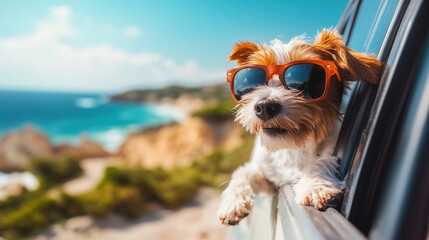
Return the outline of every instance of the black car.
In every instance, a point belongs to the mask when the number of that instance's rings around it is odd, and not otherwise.
[[[293,200],[293,192],[289,186],[279,189],[278,195],[271,198],[260,196],[255,203],[251,216],[232,231],[231,238],[236,239],[423,239],[429,239],[428,229],[429,213],[429,0],[387,0],[383,1],[367,0],[351,0],[348,5],[337,27],[349,47],[357,51],[375,54],[385,66],[380,84],[376,86],[360,82],[356,83],[344,98],[342,106],[344,117],[335,152],[340,160],[340,177],[346,180],[347,186],[342,199],[323,212],[295,204]]]

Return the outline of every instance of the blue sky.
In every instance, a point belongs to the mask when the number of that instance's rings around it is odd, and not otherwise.
[[[235,42],[247,40],[264,43],[276,38],[287,42],[291,37],[305,33],[310,39],[321,29],[335,26],[348,1],[293,0],[273,1],[182,0],[178,1],[168,0],[138,1],[41,1],[33,4],[27,1],[11,1],[2,4],[0,11],[0,89],[11,89],[110,92],[117,92],[133,88],[154,88],[172,85],[196,86],[224,82],[224,71],[234,65],[226,62],[226,58]]]

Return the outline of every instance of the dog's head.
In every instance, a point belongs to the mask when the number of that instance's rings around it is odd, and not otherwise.
[[[229,56],[228,60],[237,62],[240,67],[227,71],[227,78],[231,85],[231,90],[234,98],[239,102],[240,106],[236,114],[236,119],[248,132],[261,134],[262,145],[273,151],[284,148],[291,148],[298,149],[311,146],[325,140],[330,133],[330,129],[340,116],[339,111],[344,85],[348,81],[363,81],[373,84],[377,84],[382,66],[374,56],[358,53],[350,49],[342,42],[340,34],[335,30],[325,30],[317,35],[313,43],[308,42],[302,37],[297,37],[286,43],[276,40],[272,41],[270,45],[259,45],[248,42],[237,43]]]

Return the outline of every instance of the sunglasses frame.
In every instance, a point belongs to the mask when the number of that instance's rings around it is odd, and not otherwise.
[[[234,79],[237,72],[243,69],[250,68],[256,68],[263,69],[266,74],[265,81],[263,85],[267,85],[273,75],[276,74],[279,76],[280,81],[285,88],[289,90],[284,78],[284,74],[286,71],[286,69],[294,65],[303,64],[314,64],[320,66],[324,68],[326,74],[325,79],[326,82],[324,91],[322,96],[315,99],[310,99],[306,101],[309,103],[314,102],[318,102],[324,100],[327,96],[331,78],[336,74],[338,81],[341,81],[341,77],[339,73],[336,65],[333,61],[325,60],[299,60],[297,61],[293,61],[283,65],[272,65],[268,66],[266,65],[252,64],[244,65],[227,70],[226,74],[227,78],[227,82],[230,84],[230,88],[231,94],[234,100],[238,103],[241,103],[236,97],[234,92]]]

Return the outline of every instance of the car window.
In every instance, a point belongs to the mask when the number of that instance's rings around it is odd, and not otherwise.
[[[386,39],[386,36],[397,8],[399,0],[377,1],[371,1],[367,0],[362,2],[354,23],[352,33],[348,38],[348,29],[351,24],[346,24],[344,31],[347,35],[345,36],[349,47],[359,52],[366,52],[378,55],[382,46]],[[344,96],[341,107],[341,111],[344,112],[350,100],[353,91],[348,91]],[[354,82],[349,86],[351,90],[355,88],[356,83]],[[349,18],[347,22],[350,22]]]
[[[368,45],[368,41],[370,38],[372,30],[376,24],[377,17],[377,13],[381,11],[383,3],[380,1],[367,0],[361,2],[356,19],[354,23],[353,30],[350,37],[348,41],[348,46],[355,50],[359,52],[365,52]]]
[[[393,40],[394,34],[388,34],[390,30],[396,26],[393,24],[395,14],[399,8],[399,0],[378,1],[364,0],[360,4],[349,38],[347,40],[349,47],[360,52],[366,52],[376,54],[381,61],[386,58],[391,48],[387,42]],[[348,92],[344,95],[340,111],[346,114],[344,119],[342,132],[339,140],[344,141],[342,146],[337,147],[337,152],[342,160],[340,172],[343,177],[347,174],[351,167],[362,130],[365,126],[368,115],[373,102],[376,91],[376,87],[361,83],[352,83]],[[387,55],[380,56],[382,49]]]
[[[372,107],[379,88],[360,82],[353,85],[351,91],[344,96],[344,101],[350,100],[344,103],[342,107],[345,111],[343,123],[335,153],[340,158],[340,176],[346,179],[347,187],[344,197],[341,212],[348,218],[353,203],[354,195],[356,191],[356,183],[359,178],[360,169],[362,165],[362,156],[365,144],[368,135],[366,130],[370,116]],[[396,14],[401,7],[401,2],[397,0],[380,1],[364,0],[360,4],[348,41],[348,46],[353,49],[362,52],[374,53],[383,62],[385,62],[391,49],[392,42],[396,35],[397,28],[402,18]]]
[[[366,122],[361,118],[365,118],[368,114],[359,106],[364,106],[363,100],[365,95],[368,96],[367,91],[371,90],[367,84],[352,82],[349,87],[349,90],[344,94],[340,110],[343,113],[345,113],[342,128],[338,140],[338,144],[336,150],[336,155],[341,159],[340,170],[341,177],[345,177],[349,171],[355,155],[356,149],[361,133],[360,128],[361,130]],[[355,20],[351,24],[351,31],[349,34],[345,35],[346,39],[344,39],[349,47],[360,52],[364,52],[368,45],[368,41],[372,35],[372,30],[375,25],[376,20],[381,18],[376,15],[383,9],[383,4],[378,1],[365,0],[356,3],[357,12],[351,12],[349,18],[344,17],[344,19],[351,19]]]
[[[364,51],[370,53],[379,54],[382,45],[386,40],[386,36],[390,26],[391,26],[392,20],[398,8],[399,0],[391,0],[387,1],[383,1],[380,5],[378,10],[377,17],[374,22],[373,27],[373,31],[369,34],[368,39],[367,45]]]
[[[349,31],[351,19],[355,16],[351,14],[345,18],[347,21],[344,25],[343,33],[348,46],[359,52],[363,52],[372,53],[376,55],[378,54],[382,45],[385,40],[385,37],[396,9],[399,0],[381,1],[373,1],[367,0],[361,2],[358,11],[356,18],[353,24],[353,28],[351,34]],[[340,108],[341,112],[345,112],[349,103],[353,91],[356,87],[356,82],[352,82],[349,86],[350,90],[344,94],[342,103]]]
[[[401,17],[395,17],[395,15],[401,15],[397,12],[405,10],[404,3],[397,0],[393,0],[383,1],[376,4],[377,1],[371,1],[367,0],[362,2],[359,12],[357,16],[348,46],[363,52],[374,53],[383,62],[385,62],[390,52],[390,46],[396,35],[395,32],[401,20]],[[351,106],[349,106],[343,103],[343,107],[349,107],[353,112],[353,105],[362,105],[361,100],[369,95],[369,91],[376,93],[376,90],[374,86],[364,86],[368,84],[360,83],[356,83],[352,85],[352,91],[344,97],[346,100],[351,97],[349,95],[355,95],[355,101],[350,104]],[[358,165],[356,161],[360,161],[359,158],[349,159],[354,157],[354,153],[349,155],[345,164],[343,163],[341,167],[342,176],[346,175],[352,163],[348,161],[353,161],[354,166]],[[355,123],[360,120],[365,125],[365,118],[366,118],[362,112],[367,116],[370,109],[363,110],[360,107],[359,113],[362,117],[357,116],[352,118],[350,125],[357,129],[359,125]],[[359,137],[362,131],[365,126],[360,126],[361,130],[355,131],[355,137]],[[368,109],[372,106],[374,98],[370,98],[373,100],[365,102]],[[375,12],[375,15],[372,20],[368,20],[368,15]],[[362,28],[367,28],[372,29],[368,32],[362,31]],[[355,147],[356,143],[350,144]],[[377,12],[373,10],[377,8]]]
[[[428,175],[429,171],[429,165],[428,161],[429,151],[427,147],[429,142],[429,38],[428,32],[425,40],[423,40],[424,45],[420,49],[417,43],[411,46],[418,48],[421,54],[414,55],[416,62],[411,69],[415,70],[405,76],[401,76],[400,79],[411,83],[410,90],[408,94],[401,92],[404,95],[408,95],[406,102],[400,115],[399,123],[394,129],[395,133],[393,142],[390,149],[392,149],[386,158],[391,160],[384,168],[386,169],[385,180],[380,184],[383,191],[379,191],[381,198],[379,202],[378,207],[374,208],[376,212],[375,223],[370,233],[370,238],[377,239],[383,238],[388,239],[423,239],[427,234],[428,206],[429,194],[428,187],[429,179]]]
[[[358,4],[360,2],[356,1],[350,1],[348,5],[346,7],[336,27],[339,32],[343,35],[343,40],[346,41],[349,37],[350,32],[353,22]]]
[[[352,132],[358,131],[358,144],[343,137],[353,144],[355,152],[351,162],[352,166],[348,173],[346,192],[343,199],[342,212],[345,217],[366,235],[370,229],[378,202],[382,207],[386,202],[379,202],[380,195],[379,193],[382,188],[383,177],[387,170],[392,157],[387,156],[397,148],[390,144],[397,139],[394,133],[398,127],[397,123],[403,116],[401,111],[411,86],[414,80],[410,76],[416,69],[415,61],[422,52],[421,46],[426,40],[422,39],[427,31],[426,21],[428,14],[428,1],[420,1],[408,2],[400,1],[393,15],[391,24],[387,29],[387,33],[381,46],[379,58],[385,65],[385,69],[380,87],[379,87],[376,101],[361,101],[368,106],[364,108],[358,106],[358,110],[363,112],[369,110],[371,114],[365,118],[360,117],[361,113],[356,114],[356,120],[352,119],[348,124],[352,126]],[[372,89],[368,91],[362,91],[358,99],[367,97]],[[347,158],[349,151],[345,151]],[[362,121],[362,126],[357,125]]]

